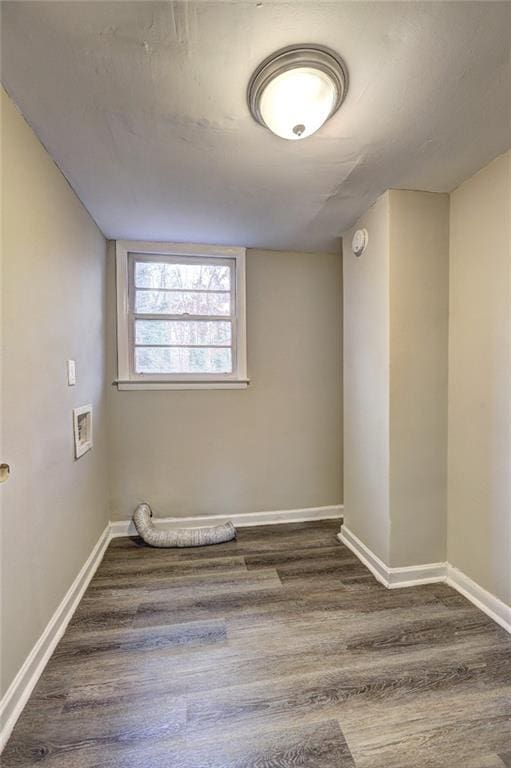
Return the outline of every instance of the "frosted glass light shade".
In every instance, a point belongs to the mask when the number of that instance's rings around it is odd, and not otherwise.
[[[317,45],[304,44],[284,48],[270,56],[261,63],[252,76],[248,88],[247,97],[250,110],[255,120],[280,137],[289,140],[303,139],[313,134],[331,117],[341,104],[347,92],[348,78],[344,62],[334,51]]]
[[[260,101],[260,113],[267,127],[275,134],[285,139],[296,140],[309,136],[318,130],[332,113],[337,97],[335,85],[325,73],[317,69],[309,68],[297,68],[285,71],[270,81],[262,93]]]

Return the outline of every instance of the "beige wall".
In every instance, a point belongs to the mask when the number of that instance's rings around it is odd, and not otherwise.
[[[447,431],[447,373],[449,264],[449,195],[412,191],[390,190],[390,197],[390,444],[390,502],[391,532],[389,564],[393,567],[426,563],[444,562],[446,557]]]
[[[444,561],[446,518],[448,252],[449,199],[447,195],[420,192],[391,190],[383,195],[343,239],[344,311],[344,497],[346,526],[389,567]],[[369,235],[367,250],[357,259],[351,251],[351,239],[357,228],[367,228]]]
[[[494,161],[456,190],[451,197],[449,377],[448,527],[448,560],[490,592],[511,605],[511,151]]]
[[[10,101],[2,91],[2,136],[3,378],[2,382],[3,434],[2,460],[10,463],[13,475],[1,489],[2,497],[2,690],[6,690],[93,548],[107,521],[104,360],[105,240],[48,155]],[[76,462],[73,456],[72,407],[91,402],[95,410],[95,448]],[[78,382],[74,389],[66,385],[66,358],[76,359]]]
[[[247,390],[165,391],[119,391],[111,385],[108,401],[110,424],[112,519],[129,519],[137,503],[147,499],[158,516],[186,516],[287,509],[337,504],[342,501],[341,474],[341,293],[340,256],[334,255],[258,251],[247,251],[247,338],[250,385]],[[110,248],[109,381],[115,379],[114,256]]]
[[[389,511],[389,249],[389,194],[385,193],[343,239],[344,385],[344,515],[346,526],[379,557],[388,563],[390,526]],[[360,227],[369,230],[369,243],[362,257],[356,258],[352,253],[351,242],[354,231]]]

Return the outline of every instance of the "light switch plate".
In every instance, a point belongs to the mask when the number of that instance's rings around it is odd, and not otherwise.
[[[67,360],[67,371],[68,385],[73,387],[76,383],[76,366],[74,360]]]

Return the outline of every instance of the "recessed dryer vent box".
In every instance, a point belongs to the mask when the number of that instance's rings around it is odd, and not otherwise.
[[[93,444],[92,425],[92,405],[86,405],[73,410],[74,435],[75,447],[75,459],[79,458],[85,453],[92,448]]]

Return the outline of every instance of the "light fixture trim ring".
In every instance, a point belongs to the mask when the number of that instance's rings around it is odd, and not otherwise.
[[[311,68],[320,70],[332,80],[336,91],[336,100],[328,119],[337,111],[345,99],[348,88],[348,72],[345,64],[341,57],[333,50],[325,46],[314,44],[296,44],[279,49],[262,61],[251,76],[247,90],[247,101],[251,114],[258,123],[271,130],[262,117],[260,110],[261,97],[265,89],[272,80],[286,71],[299,68]]]

